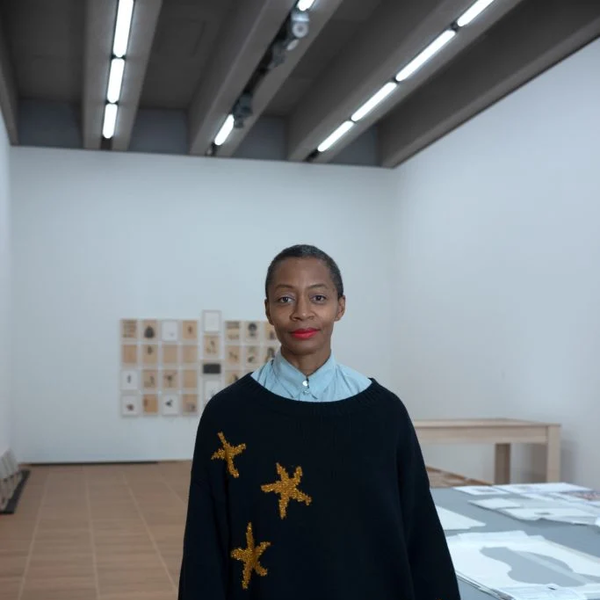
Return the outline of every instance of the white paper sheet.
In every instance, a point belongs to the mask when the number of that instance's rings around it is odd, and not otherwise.
[[[498,591],[509,596],[515,600],[586,600],[586,595],[582,594],[571,588],[559,588],[548,586],[539,586],[535,587],[521,587],[499,588]]]
[[[485,526],[485,523],[475,520],[455,512],[436,506],[437,511],[443,528],[445,531],[456,530],[465,530],[477,527]]]
[[[563,482],[558,482],[556,483],[545,483],[523,484],[516,484],[496,486],[497,488],[509,493],[518,494],[526,494],[545,493],[545,494],[566,492],[575,491],[585,491],[589,489],[581,486]]]
[[[487,496],[508,494],[509,492],[503,490],[498,487],[490,486],[461,486],[453,488],[461,492],[475,496]]]
[[[522,520],[535,520],[546,519],[563,521],[567,519],[590,518],[593,516],[588,512],[575,506],[571,507],[554,507],[527,508],[512,508],[504,510],[503,512],[515,518]]]
[[[517,502],[513,500],[508,500],[504,498],[489,498],[491,499],[478,500],[470,501],[471,504],[484,508],[492,510],[504,509],[509,508],[519,508],[521,505]]]

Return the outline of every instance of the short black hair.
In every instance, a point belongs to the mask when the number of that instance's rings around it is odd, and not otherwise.
[[[338,299],[344,295],[344,291],[342,278],[340,270],[335,261],[326,253],[313,245],[303,244],[299,244],[284,249],[273,259],[268,268],[265,284],[265,295],[268,299],[268,289],[272,282],[275,269],[280,263],[289,258],[313,258],[322,261],[328,269],[332,280],[337,291]]]

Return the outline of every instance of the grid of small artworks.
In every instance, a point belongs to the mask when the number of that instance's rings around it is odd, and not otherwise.
[[[234,320],[222,322],[220,310],[203,311],[201,319],[121,319],[120,326],[121,360],[120,383],[121,415],[131,417],[144,415],[183,416],[198,416],[208,401],[220,390],[255,370],[275,356],[279,345],[273,328],[267,321],[250,321]]]

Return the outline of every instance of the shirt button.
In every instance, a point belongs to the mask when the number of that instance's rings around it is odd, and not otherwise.
[[[302,383],[304,387],[308,387],[309,383],[308,380],[304,380]]]

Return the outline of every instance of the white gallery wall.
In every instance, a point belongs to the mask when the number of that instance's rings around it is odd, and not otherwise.
[[[598,430],[600,422],[600,149],[600,41],[594,42],[424,151],[398,169],[395,223],[394,310],[394,387],[400,388],[415,417],[484,417],[501,416],[563,423],[563,477],[600,489]],[[426,450],[431,463],[490,478],[493,463],[489,449],[431,449]],[[518,479],[539,479],[543,465],[539,453],[518,453],[513,476]]]
[[[11,439],[11,399],[10,376],[10,308],[11,286],[10,268],[11,264],[10,251],[10,215],[9,160],[10,148],[3,118],[0,113],[0,457],[10,447]]]
[[[392,372],[391,301],[392,243],[390,221],[395,182],[394,173],[374,169],[147,155],[26,148],[12,148],[14,326],[13,331],[14,447],[23,462],[141,460],[190,458],[198,418],[121,417],[119,402],[119,320],[123,318],[198,318],[202,309],[221,309],[225,319],[263,319],[264,278],[268,264],[278,251],[294,243],[314,243],[330,253],[340,264],[347,289],[348,311],[337,329],[334,350],[339,360],[390,385]]]

